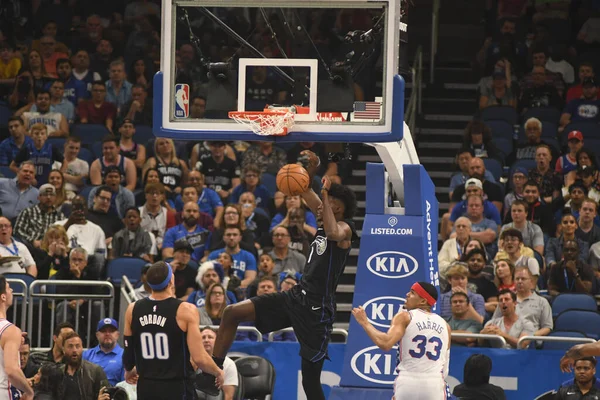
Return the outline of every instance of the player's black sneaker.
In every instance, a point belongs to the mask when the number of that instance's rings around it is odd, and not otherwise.
[[[215,382],[216,384],[216,377],[213,375],[203,372],[196,375],[195,382],[196,389],[211,396],[218,396],[220,393],[220,389],[216,387]]]

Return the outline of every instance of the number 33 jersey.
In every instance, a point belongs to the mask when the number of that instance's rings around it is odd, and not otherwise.
[[[420,373],[430,373],[435,376],[439,374],[445,379],[448,373],[449,357],[449,337],[448,326],[445,320],[437,314],[430,313],[420,309],[408,310],[411,319],[398,346],[398,361],[397,372]]]

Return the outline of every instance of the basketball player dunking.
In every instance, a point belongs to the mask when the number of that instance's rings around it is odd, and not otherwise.
[[[198,366],[216,376],[215,387],[221,387],[224,377],[223,372],[213,361],[203,347],[199,324],[199,316],[196,306],[183,302],[175,298],[174,275],[170,264],[161,261],[154,264],[149,268],[146,276],[148,284],[152,290],[151,296],[129,305],[125,315],[123,364],[126,370],[125,374],[127,381],[138,376],[137,395],[139,399],[150,400],[162,400],[166,399],[179,400],[191,400],[197,398],[194,386],[194,370],[190,362],[190,356]]]
[[[351,220],[356,208],[356,199],[353,192],[347,187],[331,183],[328,177],[323,177],[322,199],[311,189],[301,195],[314,213],[322,218],[322,222],[310,247],[310,252],[300,283],[288,291],[259,296],[227,307],[224,312],[213,353],[213,357],[219,366],[223,365],[224,358],[234,339],[238,323],[246,321],[254,321],[257,328],[263,333],[275,331],[292,326],[300,344],[300,350],[303,387],[307,398],[313,400],[325,399],[320,380],[321,373],[336,312],[335,294],[339,279],[343,272],[351,248],[351,244],[356,235],[354,224]],[[197,382],[199,389],[209,394],[214,394],[214,378],[203,374]],[[308,169],[311,179],[319,164],[319,158],[312,152],[305,152],[309,162]]]
[[[436,314],[431,313],[431,308],[436,303],[438,295],[434,286],[426,282],[417,282],[411,288],[410,292],[406,294],[405,311],[401,311],[395,315],[387,333],[380,331],[371,325],[367,318],[365,311],[362,307],[354,308],[352,314],[368,335],[379,348],[385,351],[391,350],[394,345],[398,343],[398,365],[396,371],[398,375],[394,383],[394,400],[444,400],[450,397],[449,391],[445,381],[448,371],[450,354],[449,349],[451,341],[450,333],[451,329],[443,318]]]
[[[20,357],[19,350],[22,340],[22,333],[20,329],[6,320],[6,310],[12,305],[13,299],[12,290],[4,276],[0,275],[0,400],[27,399],[33,399],[34,393],[20,367]],[[20,390],[22,394],[19,396],[16,389]]]

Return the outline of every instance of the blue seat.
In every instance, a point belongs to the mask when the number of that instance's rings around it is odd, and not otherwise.
[[[47,142],[52,144],[53,146],[59,150],[61,154],[64,152],[64,146],[66,142],[66,139],[64,138],[58,138],[52,137],[47,139]]]
[[[4,105],[0,105],[0,126],[7,126],[8,124],[8,120],[12,115],[13,114],[11,110],[8,106]]]
[[[80,195],[86,199],[87,202],[89,195],[91,191],[95,186],[91,185],[86,185],[80,190],[79,195]]]
[[[74,136],[78,136],[82,140],[82,144],[86,144],[89,145],[97,142],[101,142],[104,137],[110,133],[104,125],[88,124],[78,124],[74,126],[73,133]]]
[[[141,144],[146,145],[150,140],[155,138],[155,136],[152,130],[152,127],[148,126],[138,125],[140,126],[136,126],[136,131],[134,137],[134,141],[137,143]]]
[[[261,182],[268,190],[272,197],[277,191],[276,178],[274,175],[266,173],[261,174]]]
[[[543,143],[544,142],[556,150],[557,153],[561,153],[561,146],[558,140],[559,139],[546,137],[544,138],[543,139]],[[587,146],[587,141],[586,144]]]
[[[544,121],[542,124],[542,133],[541,137],[542,137],[544,141],[546,138],[555,139],[557,138],[558,132],[558,124],[554,123],[555,122]]]
[[[576,327],[588,336],[597,340],[600,336],[600,315],[597,311],[581,310],[566,310],[559,314],[555,320],[554,327],[554,331],[568,331]]]
[[[3,176],[3,177],[11,179],[16,177],[16,174],[7,166],[0,166],[0,172]]]
[[[542,348],[545,350],[560,350],[565,351],[571,348],[575,343],[571,342],[555,342],[547,341],[543,343]],[[588,336],[581,332],[577,331],[553,331],[546,336],[553,337],[558,337],[581,338],[588,338]]]
[[[96,142],[91,145],[91,150],[93,155],[95,159],[101,158],[103,156],[102,151],[102,142]]]
[[[4,273],[3,276],[7,279],[16,280],[16,279],[24,281],[26,284],[27,288],[35,281],[34,277],[28,274],[24,273]],[[21,285],[8,283],[14,291],[16,291],[20,292],[22,288]]]
[[[519,160],[514,163],[511,167],[510,174],[511,177],[513,172],[517,167],[522,167],[528,170],[528,171],[531,169],[536,167],[536,163],[535,160],[530,159],[526,159],[524,160]]]
[[[142,269],[148,262],[140,258],[124,257],[120,257],[109,261],[106,268],[107,277],[112,283],[117,285],[121,283],[122,277],[124,274],[134,286],[140,279]]]
[[[589,122],[571,122],[565,127],[563,131],[561,143],[566,144],[568,133],[575,130],[582,132],[584,138],[584,142],[589,139],[600,139],[600,124]]]
[[[542,121],[543,126],[547,122],[558,124],[561,114],[561,110],[551,107],[535,107],[527,110],[522,119],[524,124],[529,118],[536,118]]]
[[[92,163],[95,159],[96,158],[92,152],[88,149],[82,146],[77,157],[85,161],[91,166]]]
[[[481,119],[487,123],[488,120],[502,120],[506,122],[512,126],[518,124],[518,115],[515,109],[509,106],[493,106],[485,108],[481,112]]]
[[[512,140],[513,138],[514,130],[513,125],[503,120],[488,120],[484,122],[490,129],[492,132],[492,137],[495,139],[501,138],[502,139]]]
[[[513,150],[513,146],[512,137],[511,139],[501,138],[494,138],[493,142],[499,150],[503,153],[505,157],[511,154]]]
[[[503,170],[502,166],[499,161],[495,159],[487,158],[483,158],[484,163],[486,170],[490,171],[494,177],[497,182],[499,182],[501,177],[502,177]]]
[[[565,293],[557,296],[554,300],[552,304],[552,309],[553,317],[555,318],[561,313],[567,310],[580,310],[597,311],[598,309],[595,298],[587,294],[583,294]]]

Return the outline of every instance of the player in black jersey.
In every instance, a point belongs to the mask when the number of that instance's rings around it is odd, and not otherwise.
[[[202,369],[216,375],[215,388],[221,387],[224,377],[223,373],[204,349],[199,328],[199,315],[196,307],[175,298],[174,274],[170,265],[162,261],[154,264],[149,268],[146,276],[148,285],[153,289],[151,296],[129,305],[125,315],[123,364],[127,381],[138,376],[137,391],[138,398],[146,400],[162,400],[166,399],[189,400],[197,398],[194,386],[194,371],[189,357]]]
[[[320,380],[323,363],[327,355],[327,348],[336,312],[335,293],[340,277],[343,273],[352,242],[357,237],[354,225],[351,219],[356,209],[356,199],[354,193],[347,187],[331,183],[328,177],[323,177],[322,199],[311,189],[301,195],[309,207],[322,221],[311,244],[308,259],[300,283],[288,291],[259,296],[227,307],[224,312],[213,353],[216,364],[222,367],[224,358],[234,339],[238,324],[247,321],[254,321],[257,328],[263,333],[271,332],[292,326],[301,347],[303,387],[308,399],[314,400],[325,399]],[[208,394],[215,394],[214,378],[204,373],[197,381],[198,388]],[[307,166],[312,179],[320,163],[318,157],[310,151],[304,151],[309,161]]]

